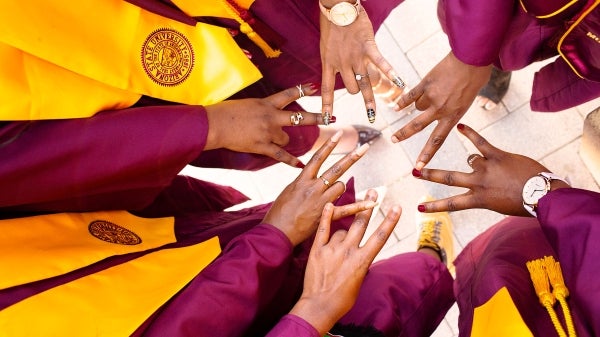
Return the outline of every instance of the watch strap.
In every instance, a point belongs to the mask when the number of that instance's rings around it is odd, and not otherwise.
[[[331,8],[327,8],[322,4],[321,0],[318,0],[318,4],[321,12],[330,22],[333,22],[330,14]],[[356,9],[358,14],[360,13],[361,7],[361,0],[356,0],[356,2],[352,3],[351,3]],[[345,2],[349,2],[350,3],[349,1],[345,1]]]
[[[549,187],[552,180],[559,180],[565,182],[565,183],[570,185],[568,181],[564,178],[553,173],[549,172],[541,172],[536,175],[543,177],[546,181]],[[532,215],[537,218],[536,206],[538,205],[532,205],[528,204],[523,201],[523,205],[526,210]],[[546,194],[549,192],[550,188],[548,187]]]

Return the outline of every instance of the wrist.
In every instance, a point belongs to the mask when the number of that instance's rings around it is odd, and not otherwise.
[[[323,335],[328,332],[343,315],[341,314],[330,313],[327,307],[326,303],[322,303],[318,300],[302,297],[294,306],[290,312],[290,314],[297,316],[303,319],[316,329],[319,333],[319,335]]]

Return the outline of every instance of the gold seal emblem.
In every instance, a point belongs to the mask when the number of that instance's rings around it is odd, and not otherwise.
[[[161,28],[151,33],[146,39],[142,47],[142,63],[145,71],[150,78],[155,82],[161,85],[168,86],[175,86],[186,80],[191,72],[194,65],[194,55],[191,43],[187,39],[184,35],[172,29],[166,28]]]
[[[141,243],[142,239],[138,235],[131,231],[121,226],[115,224],[108,221],[102,220],[96,220],[89,223],[88,229],[91,235],[103,241],[111,243],[126,245],[136,245]]]

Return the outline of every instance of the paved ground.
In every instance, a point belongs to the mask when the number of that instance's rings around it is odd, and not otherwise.
[[[539,64],[514,73],[509,90],[501,104],[492,111],[485,111],[473,106],[461,121],[474,128],[496,146],[507,151],[523,154],[538,160],[555,173],[568,177],[574,186],[599,191],[598,185],[579,156],[579,149],[584,119],[587,114],[600,105],[600,99],[556,114],[533,113],[528,104],[533,74],[543,64]],[[416,241],[415,212],[419,198],[428,193],[437,198],[462,193],[463,189],[446,187],[414,179],[411,172],[417,156],[431,131],[431,127],[401,144],[391,144],[390,136],[419,112],[397,113],[380,104],[375,127],[383,132],[383,138],[374,144],[364,158],[345,175],[356,177],[356,191],[377,187],[383,197],[380,208],[374,216],[373,224],[379,224],[385,212],[394,204],[400,204],[404,209],[402,217],[393,234],[378,258],[414,250]],[[436,17],[436,0],[408,0],[393,12],[377,35],[377,41],[381,50],[409,85],[415,85],[450,49],[445,35],[441,30]],[[245,206],[273,200],[286,185],[296,177],[299,171],[281,164],[256,172],[243,172],[186,168],[183,173],[233,186],[252,198]],[[451,214],[454,225],[455,250],[459,252],[471,239],[501,219],[502,215],[486,210],[468,210]],[[453,131],[428,167],[468,171],[467,157],[475,148],[455,131]],[[336,93],[335,112],[338,124],[368,124],[361,95],[349,95],[345,91]],[[435,333],[436,337],[457,336],[458,312],[454,306]],[[300,102],[310,111],[320,111],[320,102],[313,97]]]

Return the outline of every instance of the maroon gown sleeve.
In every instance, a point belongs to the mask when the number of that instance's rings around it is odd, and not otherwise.
[[[464,63],[476,66],[487,66],[497,60],[505,34],[508,29],[515,6],[519,4],[515,1],[497,0],[482,1],[478,0],[439,0],[438,5],[438,16],[443,29],[448,36],[451,48],[455,56]]]
[[[261,312],[269,308],[271,302],[280,300],[274,297],[283,285],[288,272],[292,265],[293,254],[293,246],[283,233],[271,225],[261,224],[231,241],[224,249],[221,256],[205,269],[179,294],[168,303],[147,327],[143,336],[242,336]]]
[[[138,209],[147,205],[191,161],[200,155],[205,145],[208,129],[206,111],[200,106],[171,106],[144,107],[102,112],[90,118],[25,122],[8,122],[0,125],[0,185],[4,191],[0,195],[0,211],[40,211],[49,210],[72,211],[85,211],[101,209]]]
[[[265,337],[320,337],[320,336],[317,330],[305,320],[299,317],[294,315],[288,314],[281,319],[278,323]]]
[[[539,201],[538,219],[542,229],[558,256],[565,281],[570,293],[569,302],[575,322],[576,327],[586,327],[588,334],[581,332],[577,334],[596,336],[600,335],[600,281],[600,250],[597,245],[600,240],[600,193],[572,188],[570,189],[558,189],[548,194]]]

